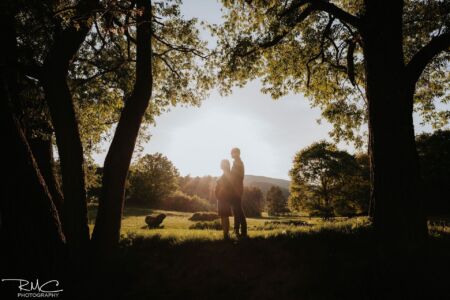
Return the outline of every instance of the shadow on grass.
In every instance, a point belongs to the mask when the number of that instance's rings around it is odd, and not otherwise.
[[[447,286],[450,263],[450,237],[431,238],[429,245],[430,254],[425,257],[412,259],[420,262],[422,267],[413,271],[411,261],[402,260],[396,267],[397,273],[385,272],[380,276],[376,260],[376,249],[370,229],[361,228],[350,233],[325,230],[311,234],[305,233],[278,236],[269,238],[256,238],[240,242],[195,240],[179,243],[175,240],[154,237],[148,238],[136,237],[124,239],[116,255],[108,261],[104,261],[98,272],[91,272],[89,295],[94,299],[308,299],[374,299],[399,297],[403,299],[425,298],[430,299],[449,297]]]

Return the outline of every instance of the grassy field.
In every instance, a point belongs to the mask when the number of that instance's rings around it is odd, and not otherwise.
[[[88,285],[82,290],[76,287],[75,291],[83,293],[80,299],[87,298],[84,290],[88,290],[89,299],[271,299],[450,299],[450,291],[448,287],[450,264],[450,232],[448,223],[434,220],[430,226],[431,236],[427,255],[405,258],[403,254],[382,269],[377,258],[377,247],[368,219],[363,217],[353,218],[338,218],[331,221],[297,216],[274,218],[265,216],[257,219],[248,218],[250,240],[240,241],[223,241],[220,230],[205,230],[189,229],[195,222],[188,220],[193,213],[126,208],[123,216],[121,246],[115,256],[102,262],[102,267],[91,270],[86,278]],[[152,213],[164,213],[168,216],[163,223],[163,228],[145,229],[144,217]],[[90,207],[89,212],[90,227],[92,231],[95,209]],[[292,221],[305,222],[298,226],[285,224]]]
[[[221,240],[223,236],[221,230],[212,230],[190,229],[188,228],[198,222],[188,220],[194,213],[172,211],[154,210],[142,208],[126,207],[124,210],[124,216],[122,221],[121,234],[124,239],[132,237],[156,237],[177,242],[196,240]],[[367,217],[343,218],[336,218],[329,221],[325,221],[320,218],[314,218],[295,216],[268,217],[265,212],[261,218],[247,218],[249,237],[262,237],[266,238],[283,235],[290,235],[300,233],[316,233],[325,230],[334,230],[346,232],[350,232],[358,228],[368,226],[369,222]],[[163,212],[167,217],[163,222],[161,228],[149,229],[145,226],[145,216],[158,214]],[[96,207],[90,207],[89,212],[89,225],[91,232],[94,225],[96,211]],[[230,217],[230,232],[232,232],[234,218]],[[306,225],[294,225],[299,221],[303,221]],[[292,220],[295,224],[289,224]]]

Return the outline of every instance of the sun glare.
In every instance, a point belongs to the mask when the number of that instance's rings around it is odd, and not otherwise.
[[[221,160],[226,158],[230,159],[230,150],[234,147],[239,147],[241,150],[241,155],[247,169],[247,173],[257,174],[272,168],[269,157],[273,155],[272,148],[264,137],[265,128],[269,125],[260,120],[219,111],[211,111],[206,115],[202,115],[197,119],[182,127],[178,127],[169,133],[170,139],[169,146],[165,154],[171,159],[183,175],[189,174],[197,176],[208,175],[220,175],[220,170],[219,165]]]

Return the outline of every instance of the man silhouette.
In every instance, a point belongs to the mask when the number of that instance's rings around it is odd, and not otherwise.
[[[234,230],[237,237],[247,237],[247,225],[245,216],[242,207],[243,182],[244,178],[244,165],[240,157],[240,148],[233,148],[231,151],[231,155],[233,159],[233,164],[231,170],[231,180],[233,187],[233,196],[231,202],[234,218]]]

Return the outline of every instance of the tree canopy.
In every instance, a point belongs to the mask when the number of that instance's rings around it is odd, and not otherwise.
[[[152,207],[156,206],[177,189],[177,179],[179,175],[178,171],[171,161],[160,153],[153,154],[148,154],[144,156],[132,165],[129,181],[129,192],[127,201],[134,204]]]
[[[343,140],[352,141],[359,147],[366,142],[364,126],[368,120],[365,90],[364,58],[360,30],[365,8],[363,1],[309,1],[299,0],[277,1],[234,1],[222,0],[225,7],[225,21],[223,25],[211,28],[218,37],[218,74],[223,92],[230,92],[233,85],[242,86],[252,79],[260,78],[263,85],[262,92],[270,94],[275,100],[290,92],[303,94],[309,99],[311,106],[321,108],[322,117],[333,125],[331,136],[337,141]],[[450,19],[448,1],[411,1],[405,1],[403,20],[404,39],[403,44],[406,63],[424,46],[433,38],[447,32]],[[449,53],[444,51],[433,59],[422,74],[417,84],[414,107],[424,122],[439,128],[447,124],[450,118],[448,106],[449,96],[446,92],[449,87],[448,59]],[[386,9],[389,10],[390,3],[385,3]]]
[[[118,120],[126,98],[130,95],[135,79],[136,49],[136,16],[143,13],[134,6],[135,1],[101,1],[98,6],[89,12],[92,26],[70,66],[68,79],[68,83],[74,102],[85,155],[89,157],[92,153],[101,150],[100,143],[110,136]],[[152,100],[147,110],[143,125],[153,123],[156,116],[178,104],[187,105],[199,105],[212,84],[212,78],[202,62],[210,55],[205,42],[200,39],[196,19],[184,19],[180,12],[181,1],[153,1],[152,12],[152,61],[153,85]],[[16,19],[20,53],[19,62],[24,75],[23,110],[24,119],[31,128],[34,134],[46,133],[51,135],[53,130],[39,81],[44,61],[55,41],[67,28],[80,26],[76,8],[70,1],[47,1],[24,1],[20,6],[20,11]],[[148,139],[149,135],[142,131],[140,142]]]
[[[329,216],[336,215],[349,215],[363,212],[367,213],[369,202],[369,183],[368,156],[359,154],[358,159],[345,151],[338,150],[336,146],[324,141],[311,144],[297,153],[294,159],[292,168],[290,171],[291,181],[289,202],[291,206],[297,210],[307,212],[311,215]]]

